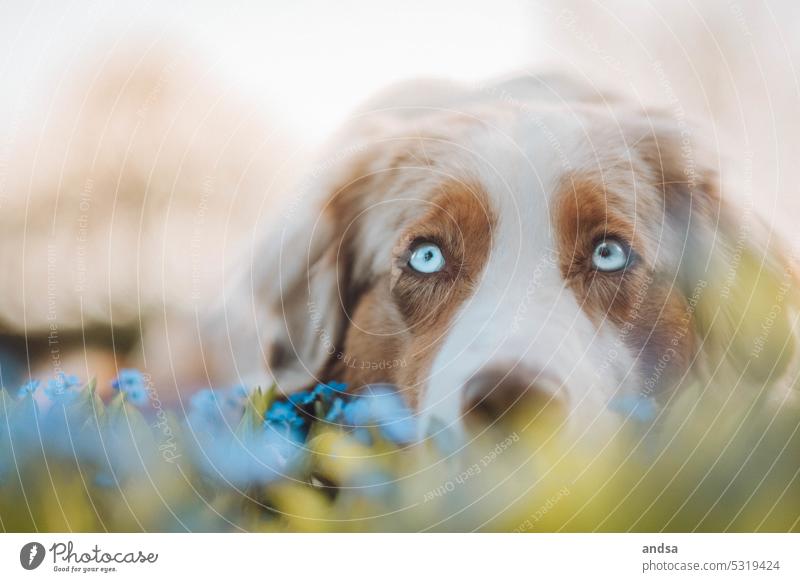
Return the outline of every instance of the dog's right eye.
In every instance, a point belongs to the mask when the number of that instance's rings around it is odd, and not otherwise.
[[[631,255],[630,251],[625,244],[615,239],[607,239],[599,242],[593,250],[592,259],[593,266],[600,271],[609,273],[619,271],[627,267],[631,259]]]
[[[410,257],[408,261],[408,266],[412,269],[420,273],[429,274],[441,271],[445,266],[446,262],[443,254],[441,250],[436,244],[429,242],[422,242],[412,247]]]

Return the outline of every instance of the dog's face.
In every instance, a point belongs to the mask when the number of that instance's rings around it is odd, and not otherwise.
[[[780,270],[755,241],[753,228],[739,247],[714,177],[683,130],[665,116],[652,117],[616,104],[555,103],[525,94],[518,99],[492,92],[463,100],[457,106],[382,110],[364,114],[345,135],[343,149],[322,165],[312,204],[304,198],[289,211],[294,224],[261,248],[248,275],[243,303],[258,320],[255,361],[263,363],[286,393],[325,379],[345,380],[353,390],[370,383],[393,383],[422,416],[457,424],[462,418],[492,421],[524,403],[531,411],[552,411],[585,428],[602,421],[614,400],[631,396],[662,403],[695,369],[712,366],[708,354],[716,336],[728,334],[719,357],[737,356],[750,346],[737,344],[743,316],[735,316],[742,279],[754,273],[727,275],[733,255],[766,266],[747,288],[775,292]],[[722,295],[729,299],[719,321],[708,313]],[[762,360],[750,373],[770,363]],[[749,314],[746,325],[757,325]]]

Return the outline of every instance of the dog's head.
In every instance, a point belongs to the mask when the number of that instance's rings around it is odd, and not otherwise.
[[[749,216],[733,215],[707,149],[685,120],[584,94],[570,86],[523,79],[476,90],[433,84],[403,87],[359,114],[336,140],[336,146],[310,173],[313,177],[252,256],[237,292],[227,300],[227,334],[239,377],[261,384],[267,372],[286,393],[320,380],[340,379],[355,389],[370,383],[391,382],[422,415],[453,423],[462,418],[494,420],[524,402],[530,411],[555,410],[585,428],[598,421],[615,401],[632,398],[662,405],[681,386],[733,370],[723,383],[743,377],[762,385],[783,375],[794,355],[795,288],[791,267],[770,245],[766,229]]]

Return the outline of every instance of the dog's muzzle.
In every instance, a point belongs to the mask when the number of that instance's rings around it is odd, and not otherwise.
[[[561,389],[563,383],[551,375],[527,367],[520,364],[513,364],[508,366],[496,365],[478,371],[465,385],[463,392],[462,410],[465,420],[482,424],[490,424],[505,418],[513,418],[521,415],[532,420],[545,419],[551,421],[564,419],[569,408],[565,391]]]

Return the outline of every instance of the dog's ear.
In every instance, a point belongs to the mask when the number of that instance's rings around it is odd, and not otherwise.
[[[796,271],[793,260],[781,245],[779,235],[764,224],[751,207],[735,202],[722,183],[709,155],[710,149],[673,124],[658,126],[639,144],[663,194],[668,227],[678,248],[676,280],[686,298],[688,314],[692,322],[700,355],[695,360],[698,369],[723,381],[739,378],[760,386],[781,381],[797,357],[797,319],[800,308]],[[721,376],[727,371],[732,376]]]
[[[339,296],[338,275],[339,234],[329,212],[325,212],[324,203],[300,201],[273,218],[264,228],[265,236],[254,245],[238,266],[239,270],[206,328],[208,358],[213,364],[212,374],[217,382],[233,382],[251,386],[275,383],[280,391],[290,393],[322,379],[323,369],[336,352],[346,319]]]
[[[300,390],[315,382],[331,380],[323,377],[340,361],[346,361],[343,345],[352,312],[368,282],[372,255],[356,244],[357,223],[366,207],[375,206],[382,193],[403,188],[397,171],[390,171],[406,159],[407,140],[388,141],[381,138],[395,130],[395,125],[377,114],[375,119],[365,116],[333,139],[322,162],[309,172],[285,211],[275,211],[271,220],[261,228],[265,236],[253,245],[248,256],[242,257],[238,275],[228,289],[206,330],[207,343],[214,343],[210,374],[219,382],[236,382],[251,386],[275,382],[279,390],[286,393]],[[392,227],[368,235],[372,246],[392,243]],[[397,208],[392,207],[387,225],[400,220]]]
[[[317,212],[302,210],[299,219],[284,229],[277,245],[271,240],[261,247],[266,252],[276,252],[278,256],[262,262],[255,260],[255,301],[261,301],[265,310],[262,343],[265,349],[268,370],[279,385],[286,391],[295,390],[315,381],[328,380],[319,377],[329,359],[335,355],[345,324],[344,303],[340,297],[339,274],[346,266],[340,261],[341,239],[331,215],[319,206]]]
[[[742,210],[718,196],[711,198],[712,205],[695,212],[694,225],[690,228],[686,253],[682,266],[685,292],[693,308],[693,320],[704,352],[713,356],[705,361],[706,365],[724,364],[737,375],[759,385],[776,382],[782,379],[797,356],[797,316],[800,305],[795,268],[779,241],[777,233],[771,232],[753,212]],[[713,368],[705,371],[713,373]]]

